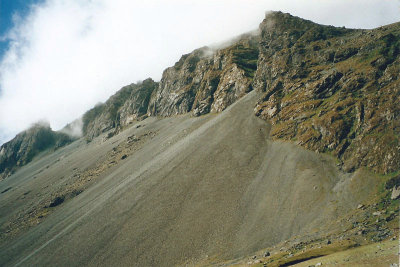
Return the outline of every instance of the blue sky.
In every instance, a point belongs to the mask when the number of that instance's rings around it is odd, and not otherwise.
[[[22,18],[27,15],[29,11],[29,7],[33,4],[40,4],[44,0],[0,0],[0,37],[4,36],[7,32],[13,25],[13,17],[16,13]],[[8,46],[8,41],[1,38],[0,41],[0,60]]]
[[[141,0],[0,0],[0,40],[4,40],[6,35],[10,43],[0,41],[0,145],[38,121],[48,121],[54,130],[59,130],[68,123],[78,118],[87,110],[99,102],[105,100],[123,86],[149,77],[159,80],[164,69],[174,64],[181,56],[199,47],[220,43],[240,34],[256,29],[264,17],[266,11],[278,10],[323,24],[353,28],[372,28],[400,21],[400,0]]]

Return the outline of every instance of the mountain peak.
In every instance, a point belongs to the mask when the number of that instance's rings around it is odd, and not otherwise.
[[[300,18],[296,16],[292,16],[292,15],[288,13],[284,13],[280,11],[270,11],[272,12],[267,12],[265,18],[261,24],[261,28],[265,30],[272,31],[283,31],[287,29],[306,29],[314,26],[319,25],[311,21]]]

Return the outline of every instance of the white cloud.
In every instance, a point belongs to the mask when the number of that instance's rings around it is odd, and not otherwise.
[[[257,28],[267,10],[280,10],[321,23],[339,26],[371,28],[397,21],[399,12],[399,2],[392,0],[279,0],[272,1],[252,0],[143,0],[49,0],[44,3],[34,7],[26,18],[16,20],[16,24],[6,37],[13,43],[0,64],[0,145],[37,120],[47,119],[54,129],[59,129],[79,116],[99,101],[103,101],[122,86],[149,77],[159,80],[163,70],[178,60],[181,55],[201,46],[223,41],[237,35]]]

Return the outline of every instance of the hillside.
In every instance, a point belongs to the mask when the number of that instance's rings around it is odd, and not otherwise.
[[[207,256],[223,260],[249,254],[297,235],[317,237],[330,231],[344,230],[340,224],[329,225],[330,221],[368,201],[368,197],[375,192],[379,179],[372,174],[361,170],[350,175],[341,172],[336,167],[333,158],[302,149],[291,144],[272,141],[268,139],[270,127],[253,115],[253,105],[257,98],[256,92],[252,92],[218,115],[209,115],[195,118],[185,115],[163,119],[148,118],[121,133],[103,141],[102,135],[87,144],[83,140],[75,143],[24,168],[0,184],[12,188],[2,195],[1,218],[1,225],[23,213],[34,214],[33,218],[28,215],[26,221],[32,220],[34,227],[25,229],[23,223],[17,229],[10,225],[9,235],[3,236],[3,240],[10,238],[14,241],[3,243],[0,250],[0,261],[8,265],[20,262],[25,266],[39,265],[146,266],[171,266],[207,260]],[[51,207],[57,197],[62,197],[65,201]]]
[[[39,123],[34,125],[27,130],[19,134],[11,141],[1,146],[0,151],[0,180],[8,177],[19,167],[28,163],[39,153],[49,149],[56,149],[72,142],[74,138],[60,132],[56,132],[52,131],[49,125]]]
[[[159,83],[150,78],[139,84],[132,84],[124,87],[104,103],[99,104],[84,114],[82,131],[89,141],[100,134],[114,128],[114,135],[133,122],[149,116],[170,116],[187,113],[197,116],[215,112],[220,112],[253,89],[265,93],[257,102],[255,114],[273,125],[271,136],[275,139],[288,140],[313,151],[334,155],[345,172],[352,172],[363,165],[375,172],[386,174],[400,170],[400,105],[398,105],[400,93],[399,78],[400,28],[398,23],[372,30],[356,30],[321,25],[279,12],[271,12],[261,24],[258,32],[242,35],[219,48],[203,47],[183,56],[175,65],[165,70]]]
[[[202,47],[186,55],[164,72],[159,83],[150,79],[123,87],[106,101],[95,106],[62,131],[67,132],[82,124],[82,137],[75,140],[53,131],[48,127],[33,127],[2,146],[1,159],[10,171],[0,172],[7,179],[0,180],[0,266],[288,266],[315,258],[330,259],[340,256],[342,251],[369,251],[368,243],[381,242],[391,248],[390,255],[379,251],[368,258],[372,261],[382,257],[389,262],[397,261],[390,239],[398,238],[400,184],[399,103],[400,23],[371,30],[347,29],[321,25],[279,12],[267,13],[257,32],[242,35],[219,47]]]
[[[256,114],[273,124],[271,136],[276,139],[290,140],[310,150],[332,154],[337,157],[344,171],[353,171],[363,165],[378,173],[390,173],[400,170],[400,82],[398,74],[400,70],[400,27],[399,23],[372,30],[352,30],[323,26],[281,13],[273,13],[266,18],[260,26],[262,38],[260,45],[260,55],[254,81],[255,89],[266,92],[256,107]]]

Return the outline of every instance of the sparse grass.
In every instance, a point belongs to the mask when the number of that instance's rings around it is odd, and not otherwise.
[[[258,53],[259,55],[258,48],[256,47],[244,47],[241,43],[233,48],[233,62],[237,64],[240,68],[244,70],[247,77],[253,78],[254,76],[255,70],[257,69]]]
[[[385,241],[380,243],[376,243],[351,249],[333,253],[323,257],[303,262],[304,263],[293,265],[300,267],[305,267],[317,264],[320,261],[323,265],[321,266],[377,266],[375,267],[384,266],[389,266],[393,263],[398,263],[398,239],[393,241]]]

